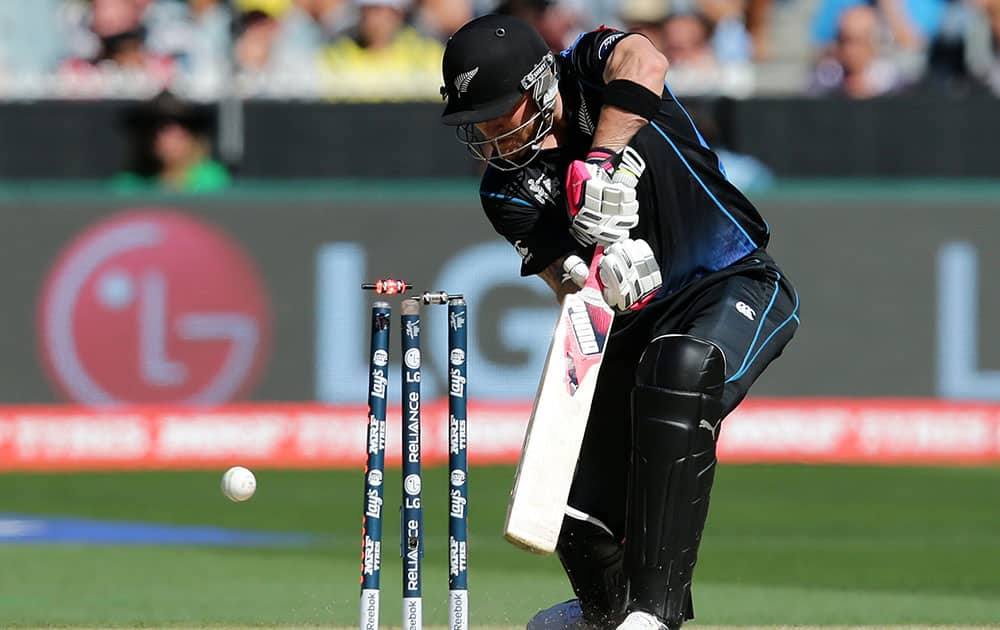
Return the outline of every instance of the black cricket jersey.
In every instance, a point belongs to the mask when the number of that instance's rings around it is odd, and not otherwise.
[[[630,237],[648,241],[662,270],[663,286],[656,299],[671,295],[697,279],[725,268],[767,244],[770,229],[749,200],[727,180],[722,164],[703,139],[690,116],[666,85],[656,118],[638,132],[630,144],[644,159],[647,167],[638,184],[639,222]],[[563,180],[570,161],[584,158],[589,150],[602,105],[603,73],[612,50],[624,37],[637,35],[604,28],[582,34],[574,44],[559,55],[559,86],[569,140],[562,147],[544,150],[528,165],[515,171],[502,171],[489,165],[483,176],[480,193],[484,211],[497,232],[508,240],[522,257],[521,274],[525,276],[539,273],[562,256],[574,253],[589,261],[594,250],[580,245],[571,235]]]

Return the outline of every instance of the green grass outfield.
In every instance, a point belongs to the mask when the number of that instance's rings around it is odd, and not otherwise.
[[[724,466],[720,471],[696,579],[695,599],[698,622],[690,627],[777,625],[984,625],[1000,623],[1000,469],[920,469],[781,466]],[[258,470],[259,493],[246,504],[230,504],[218,491],[219,473],[136,473],[53,475],[0,475],[0,512],[57,515],[322,533],[325,541],[313,548],[277,549],[39,546],[0,545],[0,627],[141,627],[354,626],[357,621],[361,472],[295,472]],[[503,542],[500,533],[512,468],[474,468],[471,475],[470,609],[473,626],[518,626],[539,608],[571,596],[555,559],[532,556]],[[445,624],[446,583],[445,472],[440,469],[425,471],[424,495],[426,512],[425,619],[428,624]],[[382,624],[399,626],[400,561],[397,553],[399,470],[387,474]]]

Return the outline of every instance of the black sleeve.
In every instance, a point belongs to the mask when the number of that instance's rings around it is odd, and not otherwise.
[[[520,274],[524,277],[540,273],[559,258],[575,252],[580,246],[568,231],[568,220],[563,212],[554,212],[552,207],[534,205],[525,199],[482,190],[481,195],[482,204],[486,215],[496,231],[512,244],[522,259]]]
[[[582,34],[567,50],[563,51],[562,56],[568,58],[574,69],[585,81],[600,86],[604,85],[603,74],[608,60],[613,50],[623,38],[639,33],[628,33],[609,28],[602,28],[597,30]]]

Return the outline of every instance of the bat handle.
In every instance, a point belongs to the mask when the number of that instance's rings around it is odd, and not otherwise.
[[[605,248],[601,245],[596,245],[590,265],[588,277],[584,286],[592,288],[600,292],[601,288],[599,280],[599,267],[600,261],[603,257]]]

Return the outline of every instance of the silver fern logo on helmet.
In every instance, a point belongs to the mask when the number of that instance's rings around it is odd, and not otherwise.
[[[471,70],[460,74],[455,78],[454,83],[457,93],[460,97],[462,93],[466,93],[472,80],[480,70],[478,66]]]

